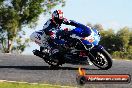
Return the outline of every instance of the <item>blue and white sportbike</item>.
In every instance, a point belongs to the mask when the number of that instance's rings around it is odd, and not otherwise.
[[[100,39],[100,33],[95,29],[91,29],[91,31],[90,35],[88,34],[89,30],[86,30],[86,28],[84,32],[84,29],[76,27],[75,29],[69,31],[65,30],[60,30],[56,32],[56,40],[54,42],[56,45],[56,49],[52,50],[52,49],[46,51],[48,52],[43,52],[43,53],[39,52],[39,54],[41,53],[42,56],[40,56],[45,62],[52,66],[58,66],[66,63],[76,65],[89,65],[89,61],[93,63],[96,66],[101,69],[105,69],[106,70],[110,68],[111,68],[112,64],[112,59],[110,54],[105,50],[103,46],[99,45]],[[36,56],[38,52],[34,51],[33,52]],[[58,51],[59,49],[59,53]]]

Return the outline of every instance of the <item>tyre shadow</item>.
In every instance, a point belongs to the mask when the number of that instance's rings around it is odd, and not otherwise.
[[[58,67],[44,66],[0,66],[0,68],[10,68],[17,69],[30,70],[78,70],[78,67]],[[82,69],[91,70],[101,70],[99,69],[94,69],[84,68]]]

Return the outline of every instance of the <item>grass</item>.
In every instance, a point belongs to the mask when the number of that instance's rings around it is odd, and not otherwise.
[[[132,59],[130,58],[124,58],[116,57],[112,57],[113,59],[118,60],[131,60],[132,62]]]
[[[32,84],[26,83],[22,83],[12,82],[14,83],[10,82],[0,82],[0,88],[63,88],[61,87],[63,86],[58,85],[44,84]],[[72,88],[74,87],[70,87],[64,86],[62,87],[65,88]]]

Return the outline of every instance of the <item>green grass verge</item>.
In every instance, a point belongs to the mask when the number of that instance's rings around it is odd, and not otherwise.
[[[132,61],[132,59],[128,58],[123,58],[117,57],[113,57],[113,59],[118,60],[128,60]]]
[[[32,84],[26,83],[22,83],[12,82],[14,83],[10,82],[0,82],[0,88],[63,88],[61,87],[63,86],[57,85],[44,84]],[[62,87],[65,88],[72,88],[74,87],[70,87],[64,86]]]

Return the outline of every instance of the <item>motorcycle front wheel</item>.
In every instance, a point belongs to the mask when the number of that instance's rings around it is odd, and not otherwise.
[[[104,49],[100,49],[102,50],[92,53],[90,53],[90,59],[93,64],[99,68],[103,70],[106,70],[112,67],[112,58],[110,54]]]

